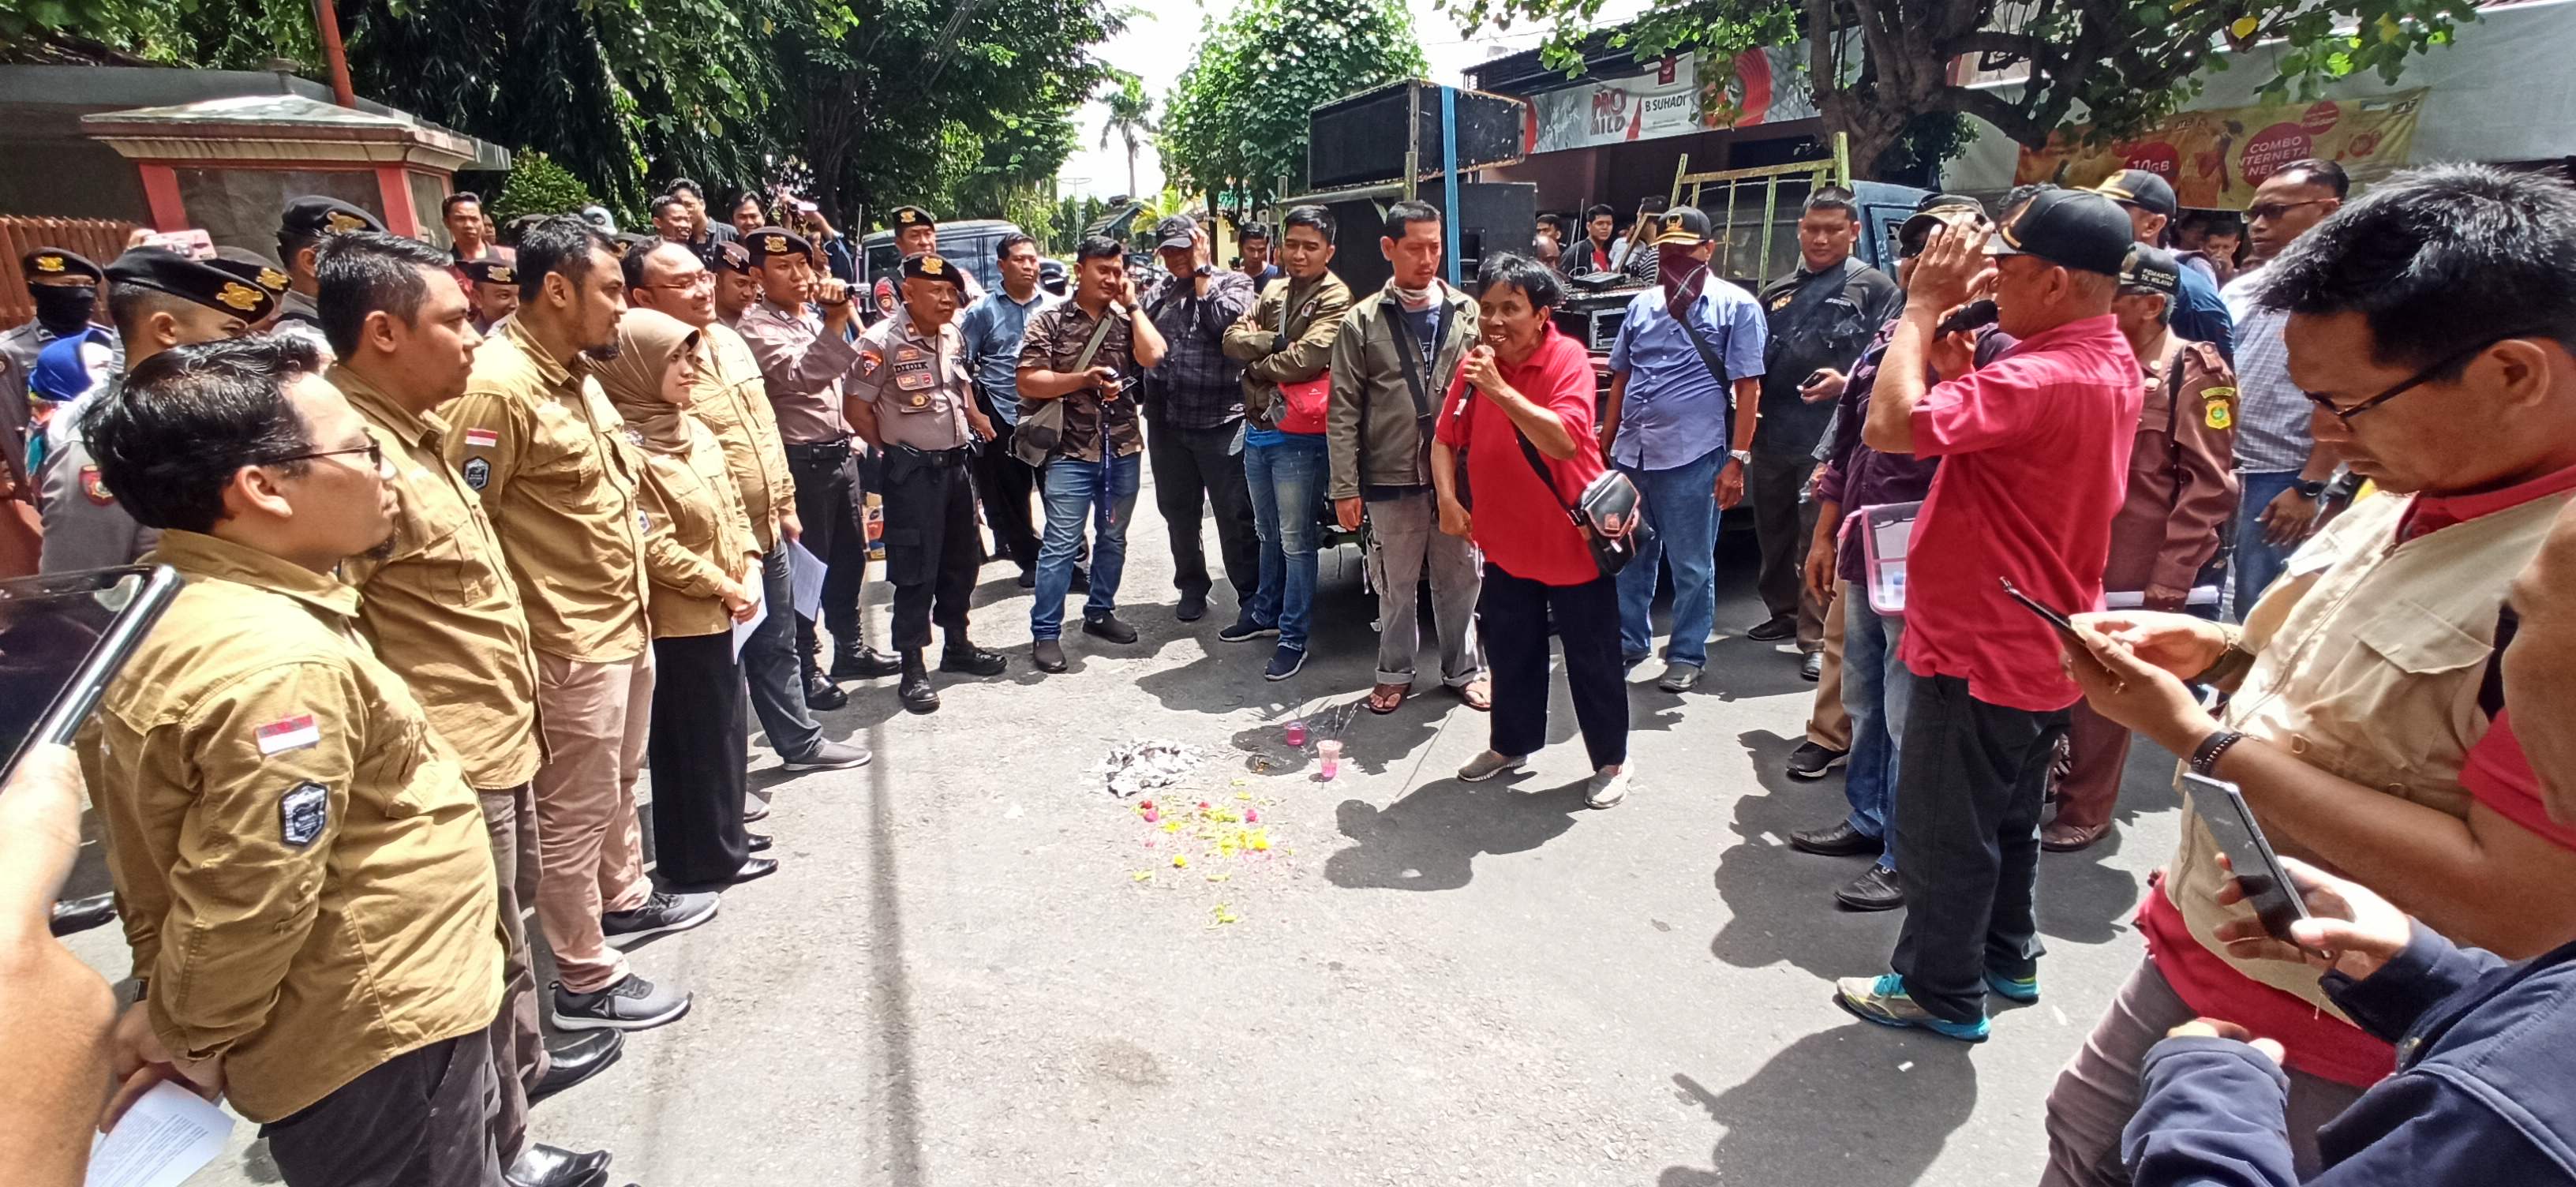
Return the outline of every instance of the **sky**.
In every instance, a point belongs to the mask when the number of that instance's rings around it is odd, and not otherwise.
[[[1159,109],[1193,57],[1203,15],[1221,16],[1233,7],[1232,0],[1197,0],[1196,4],[1167,2],[1153,7],[1138,6],[1126,30],[1101,48],[1100,55],[1111,64],[1138,75]],[[1472,39],[1462,38],[1449,18],[1435,8],[1432,0],[1406,0],[1434,82],[1456,85],[1462,71],[1490,57],[1537,47],[1547,30],[1534,27],[1503,33],[1487,30]],[[1128,191],[1127,169],[1123,143],[1113,136],[1105,149],[1100,144],[1108,110],[1097,100],[1086,104],[1076,116],[1077,150],[1057,176],[1062,194],[1107,197]],[[1148,194],[1161,191],[1163,175],[1151,144],[1140,145],[1136,165],[1137,187]],[[1647,0],[1609,0],[1599,18],[1605,23],[1627,19],[1645,8]]]

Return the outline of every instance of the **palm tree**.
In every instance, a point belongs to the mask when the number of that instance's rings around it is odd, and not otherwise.
[[[1120,88],[1106,97],[1109,113],[1100,142],[1102,148],[1108,147],[1113,137],[1121,138],[1125,147],[1130,196],[1137,194],[1136,158],[1142,138],[1159,130],[1151,115],[1152,100],[1143,90],[1140,79],[1133,75],[1125,75],[1120,81]]]

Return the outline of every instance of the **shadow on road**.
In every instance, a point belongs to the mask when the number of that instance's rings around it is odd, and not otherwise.
[[[1827,979],[1884,969],[1902,913],[1863,914],[1840,909],[1831,897],[1833,891],[1865,870],[1871,859],[1822,857],[1791,850],[1785,842],[1789,832],[1830,824],[1848,814],[1840,772],[1808,784],[1789,779],[1782,766],[1788,754],[1801,740],[1758,730],[1741,734],[1763,793],[1738,797],[1730,829],[1736,840],[1720,854],[1713,882],[1728,909],[1728,921],[1710,945],[1713,955],[1731,965],[1754,969],[1784,962]]]
[[[1806,1036],[1775,1055],[1756,1074],[1722,1093],[1714,1093],[1686,1073],[1673,1076],[1678,1094],[1725,1128],[1706,1166],[1669,1166],[1657,1178],[1657,1187],[1726,1187],[1737,1184],[1869,1184],[1873,1187],[1900,1187],[1918,1180],[1973,1111],[1977,1096],[1977,1075],[1968,1048],[1952,1041],[1918,1033],[1900,1033],[1853,1021],[1850,1025]]]
[[[1336,811],[1339,831],[1357,844],[1330,855],[1324,866],[1325,877],[1336,886],[1352,889],[1454,890],[1470,883],[1477,855],[1517,853],[1535,849],[1571,829],[1573,816],[1584,813],[1584,780],[1544,791],[1524,792],[1510,786],[1511,776],[1471,784],[1452,778],[1425,785],[1383,810],[1360,800],[1345,800]]]

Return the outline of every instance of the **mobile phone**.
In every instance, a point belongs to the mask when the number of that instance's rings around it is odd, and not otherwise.
[[[1936,325],[1934,332],[1936,337],[1945,337],[1950,334],[1977,329],[1999,321],[1999,307],[1993,299],[1981,299],[1966,304]]]
[[[1805,389],[1814,387],[1824,380],[1827,371],[1821,368],[1811,371],[1800,383],[1800,388]]]
[[[68,744],[113,679],[183,584],[174,568],[135,566],[29,577],[0,582],[0,686],[11,690],[0,701],[0,745],[7,753],[0,782],[14,772],[28,750],[37,744]]]
[[[2294,942],[2289,925],[2308,916],[2302,899],[2243,798],[2239,785],[2186,771],[2182,777],[2194,814],[2205,824],[2229,860],[2249,906],[2253,908],[2268,934],[2286,942]]]
[[[2071,648],[2080,654],[2091,654],[2082,638],[2065,615],[2035,600],[2020,590],[2007,578],[1998,577],[1998,582],[2006,594],[2012,599],[2050,623]]]

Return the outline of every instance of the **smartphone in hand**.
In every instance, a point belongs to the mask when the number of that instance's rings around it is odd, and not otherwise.
[[[2203,822],[2228,858],[2248,905],[2253,908],[2269,936],[2295,944],[2290,925],[2308,916],[2303,900],[2249,808],[2238,785],[2187,771],[2182,777],[2194,814]]]
[[[2039,602],[2020,590],[2007,578],[1998,577],[1998,582],[2007,596],[2050,623],[2068,647],[2078,654],[2090,654],[2089,649],[2066,615]]]

